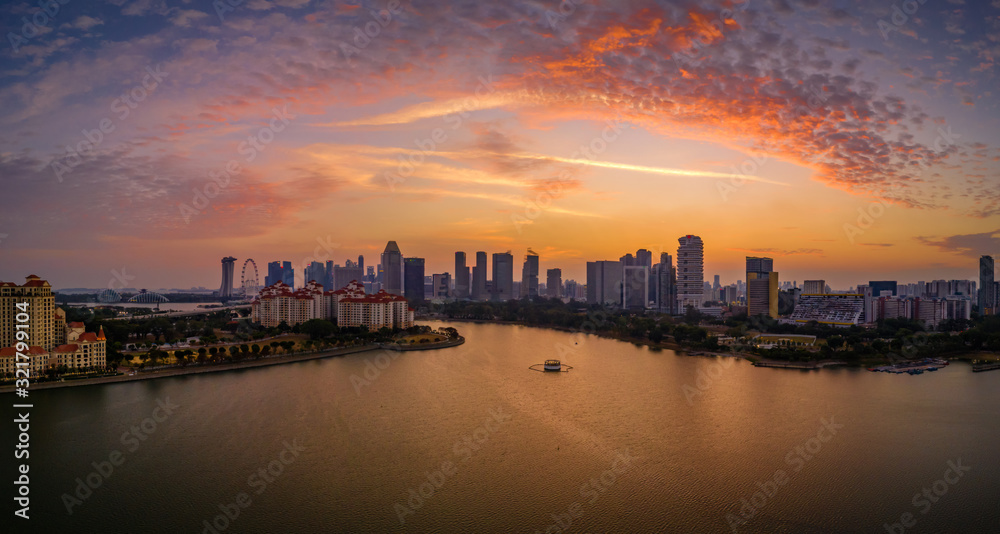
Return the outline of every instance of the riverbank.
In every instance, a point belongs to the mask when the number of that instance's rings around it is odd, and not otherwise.
[[[276,357],[265,358],[237,363],[233,363],[202,365],[193,364],[188,366],[147,372],[140,372],[133,375],[123,375],[66,381],[59,381],[32,383],[28,391],[66,387],[109,384],[208,373],[249,369],[341,356],[381,349],[378,344],[364,346],[329,350],[313,353],[298,354]],[[0,394],[14,391],[15,385],[0,386]]]
[[[32,383],[29,390],[36,390],[78,386],[110,384],[207,373],[250,369],[340,356],[376,350],[412,351],[441,349],[462,345],[466,340],[460,336],[456,339],[451,339],[437,343],[420,344],[415,346],[402,346],[391,344],[376,344],[306,353],[278,356],[233,363],[201,365],[193,364],[186,366],[139,373],[86,379]],[[0,386],[0,394],[15,391],[15,384]]]
[[[685,347],[673,342],[653,342],[647,339],[639,339],[628,336],[601,332],[588,332],[587,334],[657,349],[672,350],[679,355],[685,355],[705,357],[737,357],[751,362],[757,367],[817,370],[827,367],[846,366],[864,368],[892,363],[889,358],[868,358],[854,362],[831,359],[801,362],[767,359],[750,353],[718,350],[714,351]],[[583,333],[579,330],[557,326],[528,324],[517,321],[493,321],[477,319],[437,318],[428,317],[423,320],[434,320],[444,322],[458,322],[513,325],[552,330],[571,333]],[[983,352],[968,352],[942,358],[952,361],[1000,361],[1000,355]]]

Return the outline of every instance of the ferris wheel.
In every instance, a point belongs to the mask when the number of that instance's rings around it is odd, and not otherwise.
[[[257,267],[253,259],[247,259],[243,264],[241,276],[241,287],[244,297],[251,297],[256,296],[260,288]]]

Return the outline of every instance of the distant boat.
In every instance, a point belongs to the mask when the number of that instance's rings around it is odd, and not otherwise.
[[[560,360],[553,359],[549,359],[544,362],[544,371],[557,371],[555,372],[561,371],[561,364]]]

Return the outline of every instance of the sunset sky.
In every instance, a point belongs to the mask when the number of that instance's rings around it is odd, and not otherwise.
[[[706,278],[741,279],[744,255],[771,255],[783,281],[822,278],[838,289],[874,279],[978,278],[978,255],[1000,253],[1000,112],[997,95],[1000,48],[1000,1],[929,0],[911,14],[893,12],[893,3],[776,0],[740,2],[567,1],[451,2],[322,2],[311,0],[194,1],[71,1],[42,17],[37,3],[6,2],[0,10],[4,38],[0,90],[0,280],[19,282],[35,273],[59,287],[105,287],[124,271],[132,287],[218,287],[221,257],[253,258],[263,271],[267,261],[345,260],[363,253],[372,266],[388,240],[396,240],[405,256],[426,257],[428,273],[452,271],[454,251],[513,252],[518,266],[527,246],[541,254],[541,270],[560,266],[564,279],[585,279],[585,261],[617,258],[639,248],[676,253],[678,236],[695,233],[705,240]]]

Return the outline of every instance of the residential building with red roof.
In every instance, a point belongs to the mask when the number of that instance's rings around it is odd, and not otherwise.
[[[86,332],[83,322],[66,323],[64,311],[56,306],[50,283],[35,275],[29,275],[23,285],[0,281],[0,373],[14,373],[18,362],[26,363],[33,375],[49,367],[64,365],[70,368],[101,367],[106,367],[106,339],[103,329],[97,333]],[[27,352],[22,351],[19,359],[16,347],[19,340],[29,345]],[[27,333],[27,339],[17,339],[18,331]],[[17,328],[18,324],[26,324],[28,328]]]

